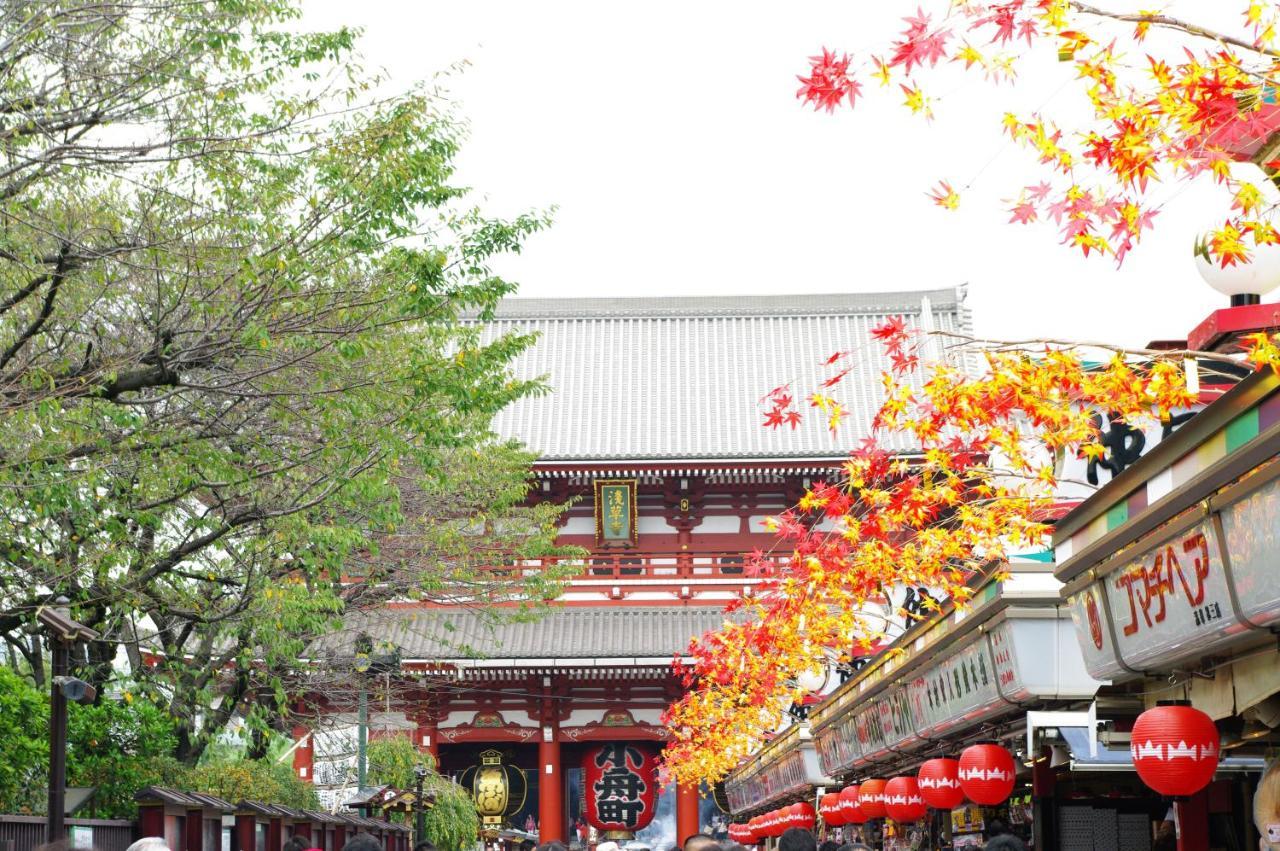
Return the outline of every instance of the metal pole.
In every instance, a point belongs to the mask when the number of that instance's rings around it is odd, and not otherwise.
[[[420,769],[416,772],[415,805],[416,809],[415,828],[415,844],[422,842],[425,838],[425,810],[423,798],[423,792],[425,772]]]
[[[59,842],[65,838],[64,814],[65,810],[67,728],[67,704],[61,688],[62,678],[68,676],[69,662],[69,650],[65,642],[60,636],[51,633],[51,703],[49,773],[46,843]]]
[[[357,783],[359,791],[366,787],[367,763],[368,703],[368,693],[362,681],[359,693],[358,716],[357,771]]]

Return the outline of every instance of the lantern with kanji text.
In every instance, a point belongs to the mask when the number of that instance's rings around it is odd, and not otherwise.
[[[980,743],[963,750],[959,761],[958,776],[962,791],[972,802],[980,805],[993,806],[1005,802],[1014,788],[1016,769],[1012,755],[1005,748],[989,743]]]
[[[658,785],[656,752],[647,745],[617,742],[603,744],[588,750],[583,759],[585,810],[586,821],[610,839],[629,839],[650,823],[655,813],[655,801]]]
[[[1137,773],[1144,783],[1157,792],[1171,796],[1189,796],[1203,789],[1212,780],[1218,764],[1220,739],[1218,731],[1211,717],[1201,711],[1185,705],[1159,705],[1138,715],[1131,732],[1131,753]]]
[[[862,808],[860,798],[860,786],[852,785],[843,789],[840,793],[840,806],[842,815],[846,824],[863,824],[868,820],[868,816]]]
[[[909,823],[921,820],[927,813],[927,806],[922,798],[915,777],[902,776],[890,779],[885,785],[884,794],[884,804],[888,817],[899,823]]]
[[[868,818],[882,818],[886,816],[886,812],[884,804],[884,790],[887,782],[882,779],[875,778],[864,781],[859,787],[859,802],[862,810]]]
[[[930,759],[922,764],[917,774],[917,783],[921,797],[929,807],[948,810],[958,807],[964,802],[965,796],[959,781],[959,764],[957,760],[945,758]]]

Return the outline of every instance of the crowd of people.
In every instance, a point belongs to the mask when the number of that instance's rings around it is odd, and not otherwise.
[[[777,851],[877,851],[858,839],[842,844],[831,841],[818,842],[811,831],[791,827],[779,838]],[[989,840],[984,851],[1026,851],[1025,845],[999,822],[994,820],[988,827]],[[678,851],[748,851],[742,844],[720,841],[706,834],[699,833],[688,838]],[[370,834],[358,833],[346,842],[341,851],[384,851],[382,844]],[[126,851],[171,851],[163,838],[146,837],[133,843]],[[555,840],[536,845],[531,839],[520,844],[519,851],[570,851],[565,844]],[[280,851],[323,851],[310,846],[306,839],[294,836],[285,842]],[[605,841],[595,846],[595,851],[621,851],[617,842]],[[430,841],[422,840],[414,844],[413,851],[438,851]],[[59,843],[44,847],[41,851],[63,851]]]

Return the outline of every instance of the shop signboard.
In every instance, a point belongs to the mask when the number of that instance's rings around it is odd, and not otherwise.
[[[733,779],[726,783],[726,792],[732,811],[737,812],[751,809],[807,786],[813,779],[807,769],[804,753],[801,748],[795,748],[748,777]]]
[[[815,734],[817,756],[826,775],[842,773],[855,766],[881,758],[891,749],[907,749],[924,738],[932,738],[998,711],[1000,707],[1039,697],[1087,697],[1095,693],[1099,683],[1087,674],[1066,621],[1053,617],[1010,617],[993,627],[973,636],[957,652],[915,672],[822,726]]]
[[[1229,557],[1231,578],[1237,594],[1243,619],[1254,627],[1270,627],[1280,621],[1280,582],[1276,581],[1276,564],[1280,551],[1280,479],[1273,479],[1266,484],[1239,500],[1225,507],[1221,513],[1225,551]]]
[[[1097,679],[1113,679],[1130,672],[1151,669],[1170,660],[1206,653],[1230,641],[1243,627],[1232,606],[1230,589],[1212,522],[1206,519],[1165,536],[1154,545],[1145,546],[1118,568],[1074,594],[1069,601],[1088,672]]]

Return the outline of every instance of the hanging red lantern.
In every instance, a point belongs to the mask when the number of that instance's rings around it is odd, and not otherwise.
[[[801,802],[792,805],[791,809],[792,813],[792,822],[791,826],[806,830],[813,830],[816,825],[816,812],[812,804],[805,802]]]
[[[883,818],[886,814],[884,803],[884,790],[887,782],[882,779],[874,778],[864,781],[859,788],[859,802],[862,810],[868,818]]]
[[[1006,749],[994,744],[976,744],[963,751],[959,760],[958,777],[963,792],[971,801],[979,805],[994,806],[1007,800],[1014,788],[1016,769],[1012,755]]]
[[[884,802],[887,816],[896,822],[905,824],[921,820],[927,813],[927,805],[921,796],[915,777],[901,776],[890,779],[886,784],[884,792]]]
[[[633,833],[647,826],[656,812],[655,799],[658,785],[656,752],[650,746],[626,743],[606,743],[587,750],[583,760],[585,805],[585,817],[590,825],[603,832]]]
[[[959,762],[953,759],[938,758],[926,761],[920,768],[917,775],[917,782],[921,797],[929,807],[947,810],[956,808],[964,802],[965,796],[958,779]]]
[[[819,811],[826,827],[837,827],[846,823],[841,806],[840,795],[834,791],[823,795],[820,800]]]
[[[1171,796],[1188,796],[1200,791],[1212,780],[1220,758],[1220,736],[1212,718],[1204,712],[1185,705],[1163,705],[1143,712],[1135,721],[1131,734],[1131,754],[1138,774],[1145,784],[1157,792]]]
[[[782,811],[776,809],[768,813],[765,817],[765,821],[766,829],[765,836],[770,837],[779,837],[784,830]]]
[[[862,809],[860,801],[860,786],[851,784],[839,793],[841,813],[846,824],[861,824],[866,822],[868,817]]]

